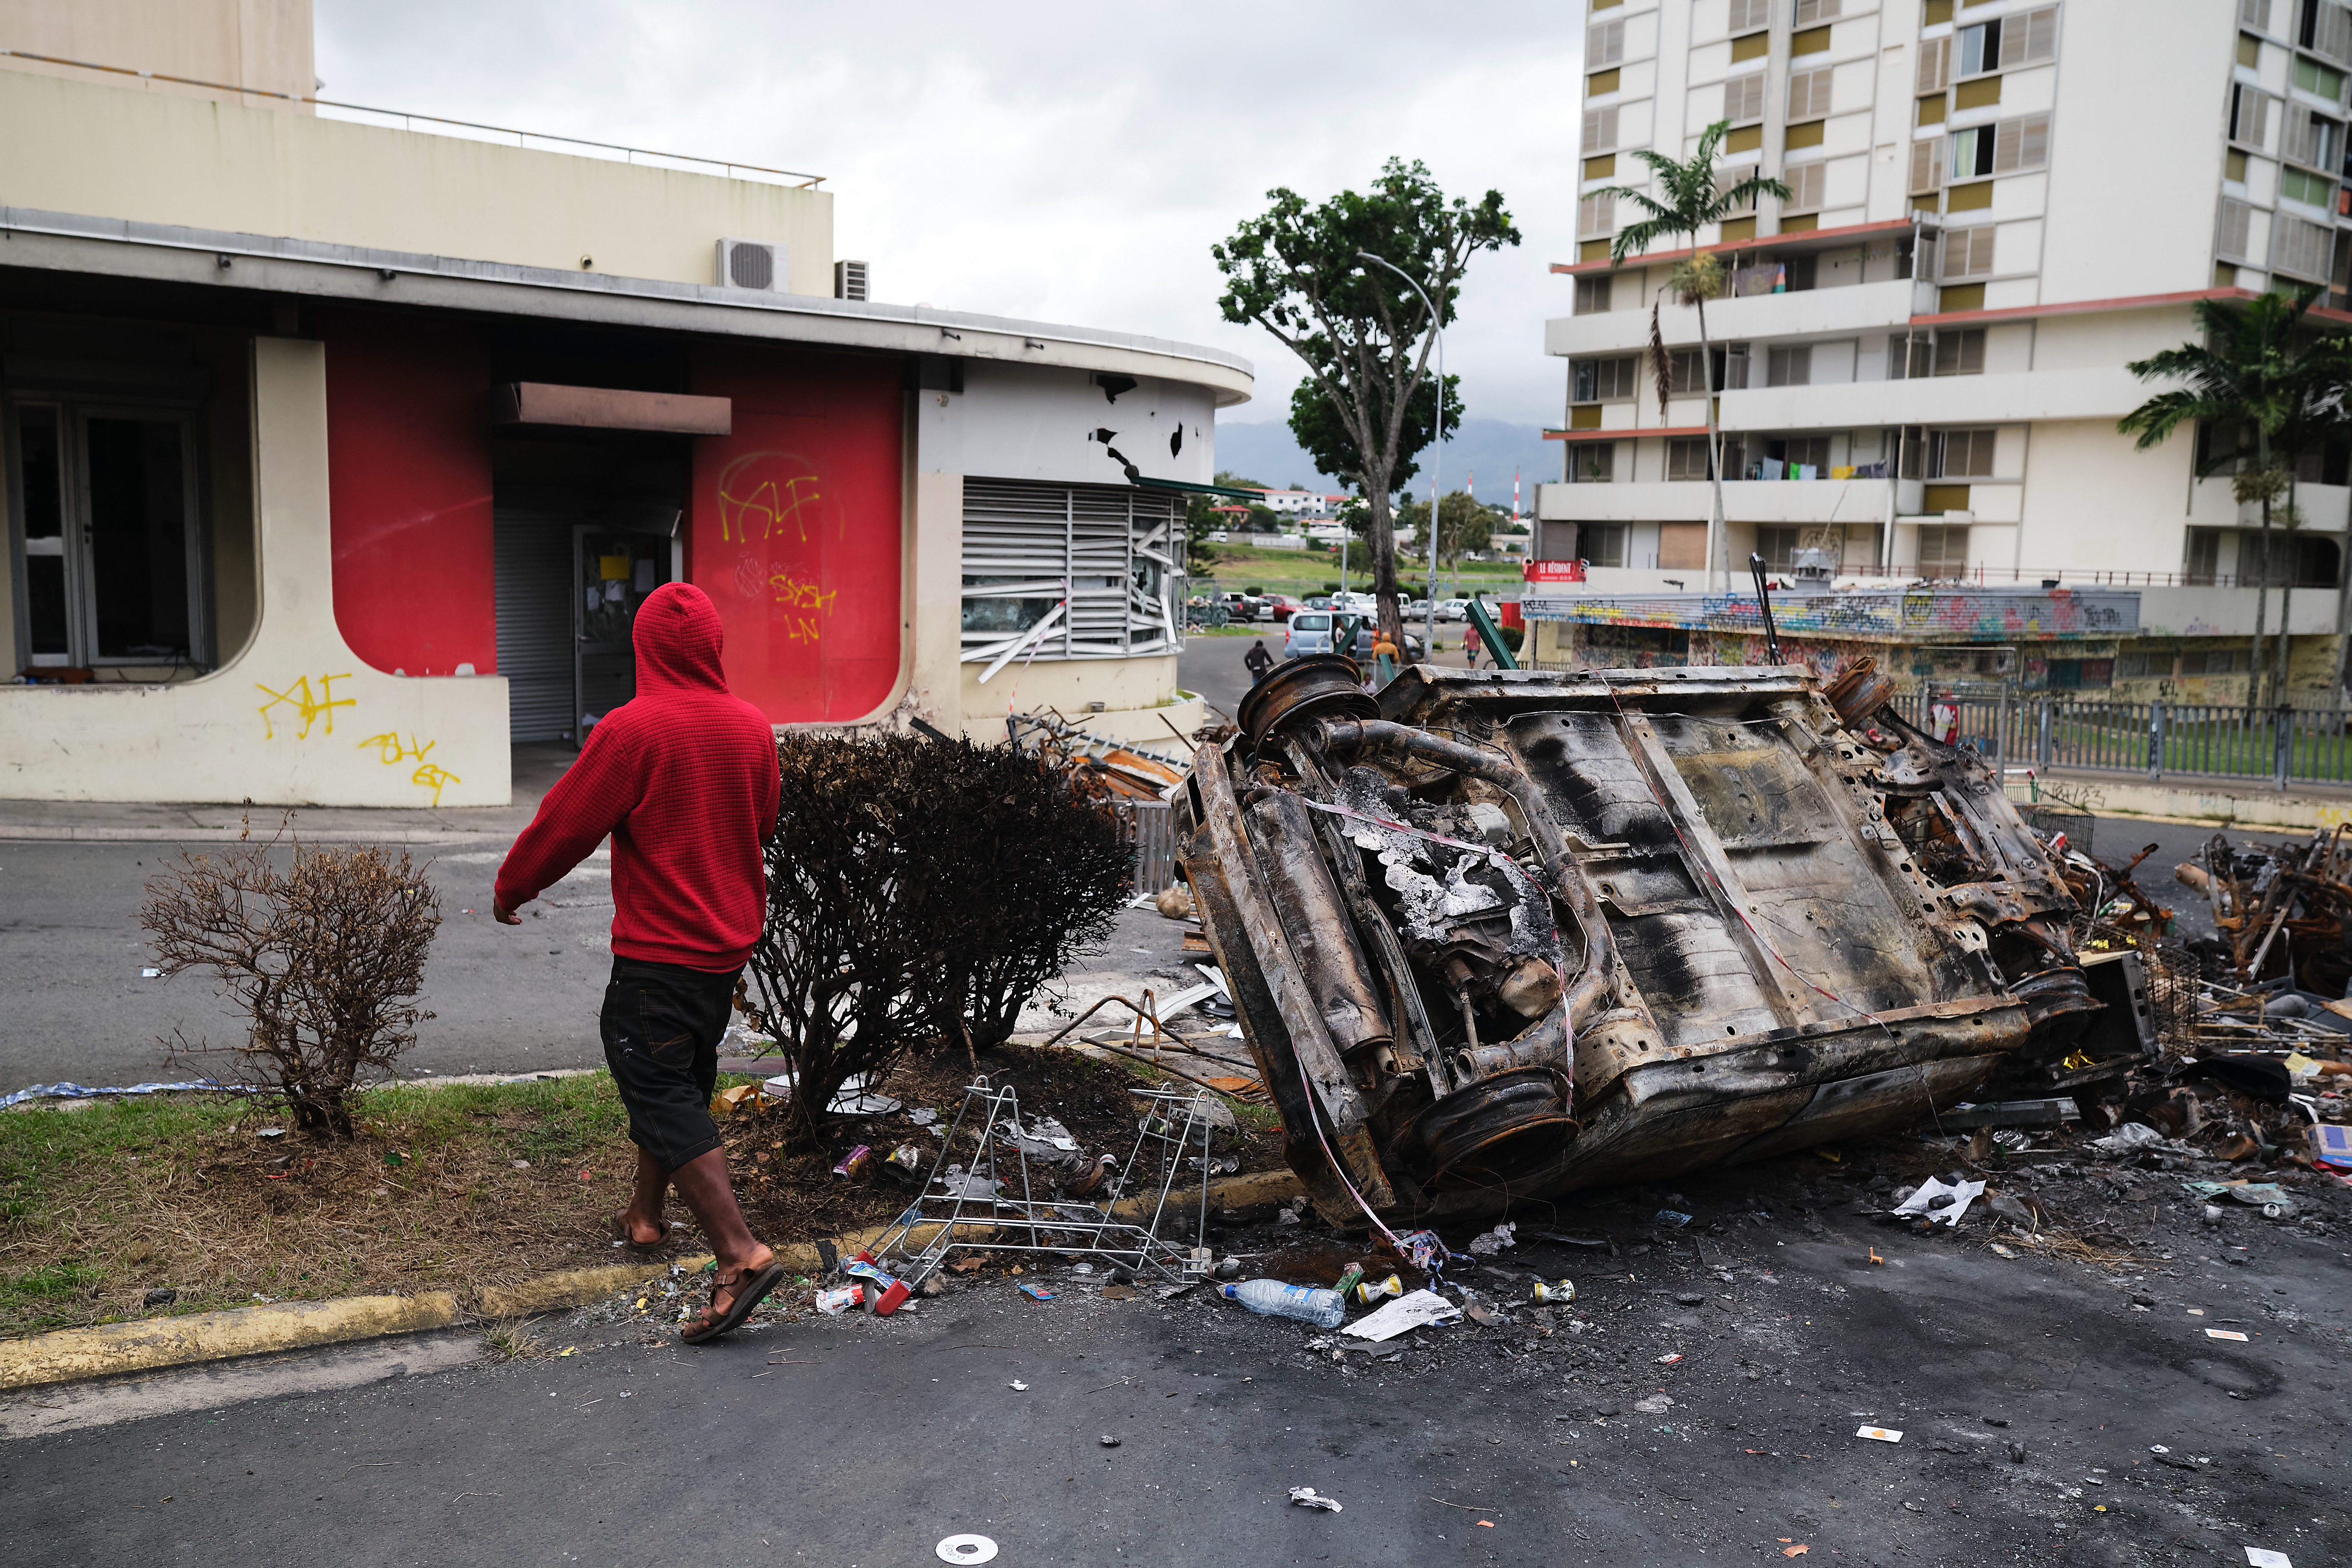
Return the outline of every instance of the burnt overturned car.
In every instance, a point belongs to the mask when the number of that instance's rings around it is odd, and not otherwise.
[[[1430,1221],[1617,1182],[1748,1160],[1914,1121],[1958,1100],[2050,1087],[2098,1007],[2066,935],[2073,902],[2049,850],[2020,819],[1985,761],[1908,726],[1888,704],[1894,687],[1864,661],[1825,688],[1799,667],[1496,671],[1410,668],[1372,698],[1346,658],[1324,655],[1283,665],[1248,694],[1234,738],[1200,750],[1175,802],[1179,858],[1286,1132],[1288,1159],[1328,1218],[1360,1215],[1357,1196],[1386,1219]]]

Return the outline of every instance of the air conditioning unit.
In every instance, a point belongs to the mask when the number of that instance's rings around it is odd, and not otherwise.
[[[716,283],[721,287],[780,292],[789,291],[789,248],[786,245],[722,237],[717,242]]]
[[[870,299],[868,263],[862,260],[837,260],[835,264],[835,294],[837,299],[863,301]]]

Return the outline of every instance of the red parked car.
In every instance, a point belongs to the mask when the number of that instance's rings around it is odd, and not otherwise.
[[[1301,600],[1291,595],[1276,594],[1268,596],[1271,618],[1278,622],[1286,622],[1294,611],[1304,607]]]

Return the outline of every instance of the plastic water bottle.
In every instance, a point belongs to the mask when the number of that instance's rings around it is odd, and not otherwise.
[[[1338,1290],[1291,1285],[1262,1279],[1219,1286],[1220,1293],[1260,1314],[1289,1318],[1325,1329],[1339,1327],[1345,1317],[1345,1297]]]

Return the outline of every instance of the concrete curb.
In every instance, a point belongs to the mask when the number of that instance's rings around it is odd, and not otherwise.
[[[163,826],[113,827],[64,825],[53,826],[0,825],[0,841],[175,843],[229,843],[265,837],[258,832],[248,834],[243,827]],[[513,832],[448,828],[382,830],[322,828],[295,831],[288,836],[308,844],[328,843],[414,845],[511,842]]]
[[[584,1306],[677,1267],[691,1275],[711,1260],[708,1253],[656,1263],[638,1261],[564,1271],[474,1290],[467,1306],[454,1291],[427,1291],[410,1296],[370,1296],[314,1302],[288,1302],[56,1331],[0,1342],[0,1390],[90,1379],[452,1327],[469,1320],[509,1318]],[[1296,1175],[1286,1170],[1241,1175],[1210,1183],[1207,1194],[1212,1207],[1240,1207],[1301,1194],[1305,1190]],[[803,1242],[776,1247],[778,1258],[801,1274],[813,1274],[821,1264],[817,1246]],[[844,1256],[868,1247],[892,1227],[886,1226],[845,1235],[834,1243]],[[1178,1214],[1202,1200],[1196,1186],[1171,1191],[1168,1206]],[[1139,1217],[1150,1200],[1131,1198],[1113,1208],[1122,1218]]]

